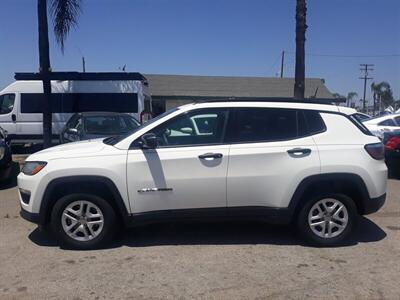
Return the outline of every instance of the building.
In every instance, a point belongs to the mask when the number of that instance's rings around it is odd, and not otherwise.
[[[244,100],[274,98],[293,98],[294,78],[243,77],[213,76],[172,75],[171,75],[144,74],[148,81],[153,101],[153,108],[156,115],[168,109],[189,103],[193,101],[235,97],[235,99]],[[312,78],[308,78],[306,81],[305,98],[312,98],[325,99],[329,102],[338,102],[327,88],[322,79]]]

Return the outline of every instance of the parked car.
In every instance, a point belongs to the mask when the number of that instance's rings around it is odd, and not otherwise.
[[[87,112],[83,113],[76,113],[70,118],[65,127],[60,134],[60,143],[78,141],[112,136],[119,135],[124,135],[129,133],[138,128],[140,124],[135,118],[127,114],[120,113],[100,112]]]
[[[396,130],[398,131],[389,132],[385,133],[384,136],[383,142],[385,146],[385,154],[386,162],[390,170],[394,173],[400,174],[400,130]]]
[[[169,111],[149,121],[128,136],[117,136],[53,147],[29,156],[18,180],[21,214],[26,220],[49,227],[62,243],[70,247],[85,249],[98,247],[112,238],[118,224],[133,226],[145,223],[172,220],[252,218],[280,224],[295,224],[305,240],[315,245],[326,246],[337,245],[350,236],[357,216],[376,212],[384,204],[386,196],[387,170],[384,160],[383,144],[352,116],[354,109],[329,105],[293,102],[246,101],[242,102],[232,100],[189,104]]]
[[[388,132],[392,132],[396,130],[400,130],[400,114],[391,114],[386,116],[374,118],[371,119],[363,122],[364,125],[375,135],[381,139],[383,139],[384,135],[384,133]]]
[[[0,127],[0,182],[8,180],[10,177],[11,172],[12,168],[12,159],[11,150],[9,144],[8,136],[7,131]]]
[[[139,73],[101,73],[53,72],[51,84],[52,88],[51,100],[52,106],[52,129],[54,142],[58,141],[59,134],[73,113],[88,111],[109,111],[123,113],[131,113],[136,119],[150,117],[152,101],[146,77]],[[43,85],[37,73],[15,73],[16,81],[0,91],[0,126],[7,130],[13,144],[41,143],[43,139],[42,107],[44,102]]]

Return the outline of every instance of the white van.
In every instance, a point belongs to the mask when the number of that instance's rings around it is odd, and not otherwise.
[[[67,72],[53,72],[51,76],[53,124],[52,131],[54,141],[58,141],[58,135],[73,112],[104,111],[130,113],[139,120],[144,112],[151,113],[151,98],[146,78],[141,73],[89,73]],[[13,144],[19,144],[41,142],[43,137],[42,110],[44,99],[42,82],[38,73],[15,73],[15,81],[0,92],[0,127],[6,129]]]

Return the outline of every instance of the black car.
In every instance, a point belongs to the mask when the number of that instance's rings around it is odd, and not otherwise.
[[[7,132],[3,129],[0,126],[0,181],[4,181],[9,179],[10,177],[12,166],[12,157],[8,139],[7,136]]]
[[[60,143],[64,143],[98,138],[128,134],[138,128],[140,124],[135,118],[128,114],[123,113],[101,112],[84,112],[80,113],[75,113],[69,120],[60,134]]]

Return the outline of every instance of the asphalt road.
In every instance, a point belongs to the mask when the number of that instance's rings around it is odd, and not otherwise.
[[[347,245],[336,248],[314,248],[303,245],[290,228],[273,226],[257,223],[245,223],[154,225],[121,232],[119,240],[107,249],[92,251],[76,251],[61,249],[53,240],[19,217],[19,206],[16,194],[16,188],[11,185],[0,190],[0,299],[92,299],[191,298],[234,299],[251,298],[297,299],[301,298],[320,299],[400,299],[400,180],[390,180],[387,202],[381,211],[366,218],[360,218],[353,238]]]

